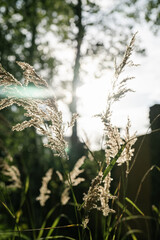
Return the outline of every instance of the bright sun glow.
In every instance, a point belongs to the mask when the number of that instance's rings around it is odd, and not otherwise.
[[[149,107],[159,102],[160,89],[159,84],[160,79],[159,62],[160,51],[159,44],[159,39],[153,36],[153,35],[145,24],[141,27],[137,28],[138,32],[138,36],[142,42],[142,46],[147,49],[147,56],[144,57],[136,55],[133,57],[134,62],[140,64],[140,66],[133,69],[129,76],[134,76],[135,78],[129,83],[131,88],[136,91],[133,93],[128,93],[124,99],[114,105],[112,120],[113,124],[122,129],[122,133],[126,125],[128,116],[130,118],[132,125],[131,130],[133,134],[136,131],[138,135],[145,134],[149,126]],[[80,115],[78,122],[78,133],[81,139],[85,140],[87,136],[90,141],[91,145],[94,149],[98,149],[101,145],[101,141],[103,132],[103,126],[101,123],[100,119],[95,118],[94,115],[101,113],[105,110],[107,95],[113,74],[111,71],[107,71],[98,78],[95,78],[96,70],[93,60],[91,60],[86,63],[82,62],[82,68],[88,72],[87,74],[81,72],[81,79],[83,83],[77,90],[78,104],[78,112]],[[60,74],[54,77],[59,81],[59,79],[65,81],[69,79],[71,82],[72,78],[71,66],[73,65],[75,54],[71,49],[66,49],[66,55],[65,50],[60,44],[63,53],[58,55],[60,60],[63,60],[64,64],[60,66]],[[65,119],[68,119],[66,109],[65,111]],[[54,90],[55,95],[58,93]],[[57,46],[58,51],[59,49],[57,44]]]

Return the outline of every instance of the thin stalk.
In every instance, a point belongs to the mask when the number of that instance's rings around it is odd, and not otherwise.
[[[15,225],[14,230],[16,227],[18,231],[17,231],[20,239],[20,233],[17,221],[16,220],[16,216],[14,211],[13,204],[12,204],[10,196],[9,196],[7,188],[6,189],[7,197],[8,197],[10,205],[12,209],[10,211],[10,208],[6,205],[8,204],[6,204],[0,200],[1,203],[12,217],[14,219],[14,223]],[[4,194],[3,194],[1,190],[1,193],[5,202],[6,202]],[[12,239],[14,240],[15,238],[15,237],[14,235]]]
[[[36,234],[34,230],[35,229],[33,220],[32,209],[30,201],[29,197],[30,198],[29,196],[26,202],[29,216],[29,220],[32,228],[33,230],[32,235],[33,233],[33,239],[37,240],[36,239]]]
[[[68,181],[71,191],[74,203],[74,207],[75,213],[77,223],[78,225],[78,213],[77,212],[78,204],[74,193],[71,180],[70,176],[70,172],[68,175]],[[80,231],[78,226],[78,234],[79,240],[81,240],[81,236]]]
[[[99,163],[94,155],[94,154],[90,149],[84,140],[83,139],[83,143],[88,151],[90,153],[94,160],[97,165],[98,169],[98,171],[100,171],[100,167]]]
[[[62,167],[67,180],[71,191],[74,203],[74,207],[75,213],[77,224],[78,226],[78,216],[77,211],[78,205],[75,194],[74,193],[71,180],[70,173],[69,171],[67,172],[65,167],[67,167],[63,165],[67,162],[65,161],[66,162],[62,161],[61,160]],[[79,228],[78,227],[78,232],[79,240],[81,240],[81,237]],[[68,167],[67,168],[68,170]]]

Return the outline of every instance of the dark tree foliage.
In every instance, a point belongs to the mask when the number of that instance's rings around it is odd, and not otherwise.
[[[67,23],[71,12],[64,1],[55,1],[57,2],[48,1],[36,0],[38,1],[28,0],[25,1],[21,0],[2,0],[0,3],[0,40],[0,60],[4,67],[9,71],[13,73],[16,77],[20,79],[19,72],[19,68],[15,65],[15,60],[20,61],[24,61],[29,63],[35,67],[39,71],[45,69],[46,77],[48,81],[52,80],[55,69],[57,62],[49,46],[47,38],[47,34],[50,29],[51,25],[56,25],[58,28],[58,33],[66,34],[66,30],[63,26],[63,22]]]
[[[54,24],[61,25],[65,18],[65,22],[66,22],[70,14],[65,6],[62,5],[63,0],[55,3],[51,1],[36,1],[28,0],[24,1],[20,0],[2,0],[0,3],[0,60],[1,64],[17,78],[21,80],[21,72],[14,61],[24,61],[29,63],[39,70],[39,72],[45,70],[46,79],[50,83],[55,70],[55,66],[57,62],[51,52],[48,42],[44,38],[53,23]],[[33,214],[32,209],[38,214],[34,216],[37,221],[37,225],[42,222],[45,213],[39,214],[39,203],[34,200],[38,195],[41,184],[41,180],[48,168],[51,167],[58,169],[57,165],[58,161],[54,161],[53,154],[50,150],[44,148],[42,143],[43,139],[32,128],[22,132],[11,132],[11,126],[22,120],[22,109],[15,108],[15,106],[7,110],[3,110],[0,115],[0,161],[8,161],[9,154],[13,159],[13,164],[16,164],[20,170],[23,187],[22,193],[24,190],[26,180],[28,176],[30,180],[29,189],[24,206],[24,216],[27,218],[22,220],[28,222],[28,227],[33,227],[30,221],[31,217],[29,213]],[[11,207],[10,202],[12,202],[16,211],[20,203],[21,193],[19,192],[14,195],[12,193],[11,201],[8,199],[2,199]],[[60,32],[65,33],[65,29],[61,28]],[[59,17],[65,12],[66,17]],[[7,219],[5,223],[9,223],[9,219]],[[57,12],[58,10],[59,16],[57,17]]]
[[[147,5],[145,14],[145,18],[147,22],[151,23],[151,26],[153,30],[156,34],[158,34],[160,27],[159,28],[160,24],[160,1],[158,0],[149,0],[148,2],[147,0]]]

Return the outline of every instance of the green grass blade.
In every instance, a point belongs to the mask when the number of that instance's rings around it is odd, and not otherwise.
[[[137,240],[137,237],[133,234],[138,233],[142,233],[142,231],[138,229],[131,229],[133,230],[129,230],[121,240],[125,240],[128,239],[128,236],[131,235],[133,240]]]
[[[114,166],[116,162],[121,155],[124,149],[125,149],[126,143],[122,145],[121,146],[121,147],[115,157],[113,158],[112,159],[110,162],[109,166],[106,168],[103,174],[103,180],[105,178],[112,169]]]
[[[53,232],[55,227],[56,227],[60,220],[61,216],[61,215],[57,217],[53,223],[50,230],[47,235],[47,237],[50,237],[52,233]]]
[[[15,232],[10,232],[4,231],[6,232],[0,232],[0,239],[3,240],[1,239],[6,240],[12,239],[14,233],[14,237],[19,237],[19,233]],[[20,239],[29,240],[30,240],[30,237],[27,236],[23,234],[21,234]]]
[[[15,219],[15,216],[14,215],[4,202],[3,203],[0,199],[0,201],[2,204],[6,209],[12,217],[13,218]]]
[[[152,209],[159,217],[160,215],[160,211],[158,209],[155,205],[152,205]]]
[[[89,232],[89,240],[92,240],[92,236],[90,228],[87,226],[87,228]]]
[[[133,203],[130,199],[126,197],[125,200],[131,204],[143,217],[144,215],[144,213],[138,208],[136,204]]]
[[[73,190],[71,178],[69,173],[68,177],[68,181],[72,195],[74,203],[75,214],[77,222],[78,225],[78,214],[77,210],[79,207],[79,205],[78,205],[76,197]],[[79,228],[78,227],[78,232],[79,240],[81,240],[81,236]]]
[[[76,239],[71,237],[60,235],[58,236],[52,236],[41,238],[38,240],[52,239],[61,239],[61,240],[65,239],[72,240],[76,240]]]
[[[21,209],[26,199],[26,197],[29,187],[29,176],[27,176],[25,183],[24,193],[23,191],[22,194],[20,205],[20,209]]]
[[[120,220],[123,222],[124,221],[136,220],[139,219],[150,220],[154,220],[154,218],[150,216],[134,215],[132,216],[124,217]]]
[[[125,208],[123,204],[118,201],[116,201],[116,203],[128,216],[132,216],[132,214],[126,207]]]
[[[52,214],[55,210],[57,206],[57,205],[53,207],[48,213],[41,227],[41,229],[37,238],[40,239],[41,236],[43,235],[44,229],[46,225],[47,221]]]

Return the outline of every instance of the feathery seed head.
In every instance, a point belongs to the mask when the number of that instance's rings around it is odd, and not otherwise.
[[[10,184],[8,185],[6,185],[6,187],[11,189],[14,188],[22,188],[22,185],[20,177],[20,173],[17,167],[13,165],[9,165],[8,163],[4,162],[3,162],[0,167],[2,167],[2,174],[8,177],[9,177],[8,182],[10,182]]]
[[[44,177],[42,179],[42,185],[40,189],[40,195],[35,199],[38,201],[39,201],[41,206],[45,206],[46,201],[49,199],[50,195],[49,195],[51,192],[47,187],[48,184],[51,179],[53,171],[54,170],[50,168],[46,173]]]

